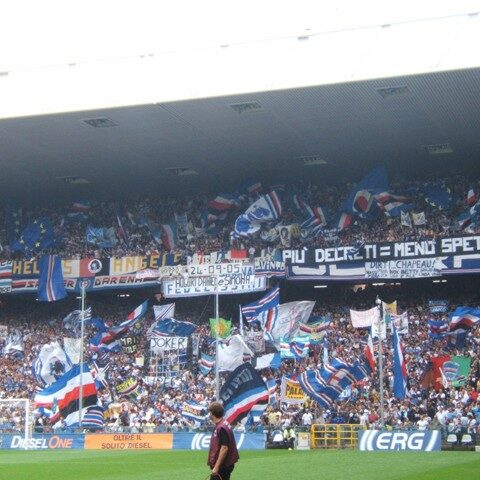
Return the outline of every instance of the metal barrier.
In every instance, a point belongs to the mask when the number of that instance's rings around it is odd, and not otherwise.
[[[311,448],[333,448],[337,449],[346,448],[358,448],[358,431],[364,428],[357,424],[313,424],[310,432]]]

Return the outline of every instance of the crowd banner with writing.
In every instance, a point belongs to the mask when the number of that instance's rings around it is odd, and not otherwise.
[[[292,280],[301,280],[314,279],[330,281],[400,278],[416,278],[420,276],[427,277],[473,273],[480,273],[480,236],[473,235],[418,241],[408,241],[365,244],[360,247],[347,246],[326,248],[292,249],[283,249],[283,259],[286,263],[287,279]]]
[[[187,348],[188,344],[188,337],[153,337],[150,341],[150,348],[151,352],[156,354],[160,353],[164,351],[175,350],[182,350]]]
[[[120,338],[120,342],[124,353],[129,354],[135,353],[137,350],[137,341],[136,337],[132,336],[128,336]]]
[[[350,309],[350,314],[353,328],[363,328],[372,326],[374,323],[378,324],[380,319],[380,313],[378,307],[373,308],[365,311],[356,311]]]
[[[305,402],[306,398],[305,394],[302,388],[301,389],[300,383],[296,381],[283,376],[281,386],[281,402],[292,404],[301,404]]]
[[[188,297],[206,295],[211,295],[217,293],[222,294],[235,294],[251,292],[262,291],[266,289],[266,277],[261,276],[238,274],[232,275],[221,275],[217,277],[193,277],[185,278],[179,277],[162,279],[162,288],[164,296],[167,298]]]
[[[365,277],[369,279],[393,279],[416,278],[436,277],[441,275],[440,271],[441,263],[435,258],[419,258],[417,259],[408,259],[384,261],[365,262]]]

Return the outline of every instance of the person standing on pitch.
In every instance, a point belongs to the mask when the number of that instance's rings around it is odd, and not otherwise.
[[[208,458],[208,464],[211,469],[211,479],[216,480],[220,477],[223,480],[229,480],[235,464],[239,460],[239,456],[232,428],[228,422],[223,419],[224,413],[224,409],[222,404],[218,402],[212,402],[209,407],[210,418],[215,425],[215,427],[211,437]]]

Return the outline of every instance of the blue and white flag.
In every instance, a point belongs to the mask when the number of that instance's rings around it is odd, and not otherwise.
[[[162,227],[162,232],[161,236],[163,245],[165,249],[170,251],[175,249],[178,242],[177,228],[176,223],[172,222],[168,224],[162,224],[161,229]]]
[[[446,210],[452,207],[453,203],[453,197],[450,189],[442,184],[438,184],[432,183],[424,186],[422,190],[425,197],[425,201],[431,205],[441,210]]]
[[[209,374],[214,366],[214,357],[206,354],[205,353],[201,353],[201,357],[199,361],[199,369],[201,374],[205,376]]]
[[[38,300],[51,302],[63,299],[67,296],[67,293],[64,284],[63,274],[61,260],[59,256],[49,255],[40,258],[39,263]]]
[[[186,401],[183,406],[182,413],[181,411],[182,416],[190,420],[200,423],[204,423],[207,418],[207,408],[206,406],[193,401]]]
[[[278,351],[277,353],[272,353],[263,355],[254,359],[255,363],[255,370],[261,370],[266,368],[275,369],[279,369],[281,365],[281,355]]]
[[[234,228],[234,236],[237,237],[252,235],[260,230],[261,226],[259,223],[253,222],[249,219],[247,215],[240,215],[236,220]]]
[[[102,227],[98,228],[88,225],[86,229],[86,242],[101,248],[112,248],[118,243],[114,227],[106,228]]]
[[[449,331],[464,330],[470,330],[472,327],[480,322],[480,309],[471,307],[459,306],[455,310],[450,316]]]
[[[223,404],[225,411],[224,419],[231,424],[234,424],[246,417],[254,405],[267,405],[269,401],[269,391],[266,384],[250,363],[243,363],[232,372],[226,380],[220,391],[220,399]]]
[[[282,206],[279,198],[275,191],[272,191],[267,194],[262,196],[257,200],[246,210],[245,214],[250,221],[258,223],[275,220],[279,219],[282,213]]]
[[[95,429],[103,429],[104,425],[104,412],[102,407],[96,405],[90,407],[85,410],[83,415],[82,422],[82,428]],[[80,424],[72,424],[71,427],[74,427]]]
[[[375,168],[369,173],[352,189],[344,203],[342,210],[342,212],[361,216],[369,213],[374,203],[374,195],[383,192],[387,192],[389,189],[386,169],[383,165]]]
[[[38,356],[34,361],[32,365],[32,372],[37,382],[43,386],[49,385],[53,383],[72,368],[72,363],[58,342],[56,341],[43,345]]]
[[[172,318],[165,318],[158,321],[154,327],[151,333],[151,337],[168,336],[178,336],[185,337],[190,335],[196,331],[197,325],[190,322],[184,321],[179,321]]]
[[[247,322],[251,322],[256,320],[259,314],[265,311],[278,306],[279,304],[280,294],[279,287],[275,287],[269,291],[259,300],[255,302],[250,303],[242,307],[241,311]]]
[[[175,314],[175,303],[168,303],[170,304],[160,305],[154,305],[153,307],[155,320],[157,321],[168,318],[174,318]]]
[[[393,342],[394,352],[393,370],[394,370],[393,394],[395,398],[403,400],[405,398],[407,391],[408,378],[407,373],[407,368],[403,352],[403,347],[400,340],[400,336],[398,334],[394,324],[392,323]]]

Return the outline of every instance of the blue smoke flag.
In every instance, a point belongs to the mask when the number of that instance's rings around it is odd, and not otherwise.
[[[241,311],[247,322],[251,322],[256,320],[258,316],[263,312],[273,308],[278,307],[280,298],[279,287],[273,288],[264,296],[259,300],[255,302],[250,303],[242,307]]]
[[[67,294],[64,284],[63,274],[61,260],[60,256],[49,255],[40,258],[39,263],[38,299],[41,301],[53,302],[65,298]]]
[[[250,363],[243,363],[232,372],[225,382],[220,391],[220,399],[224,405],[225,413],[225,420],[231,424],[234,424],[246,417],[254,405],[267,405],[269,401],[269,391],[267,386],[261,377],[255,370]]]
[[[395,398],[403,400],[406,395],[408,379],[407,372],[407,368],[403,352],[403,347],[394,324],[392,321],[393,344],[394,350],[394,359],[393,366],[394,374],[393,393]]]

